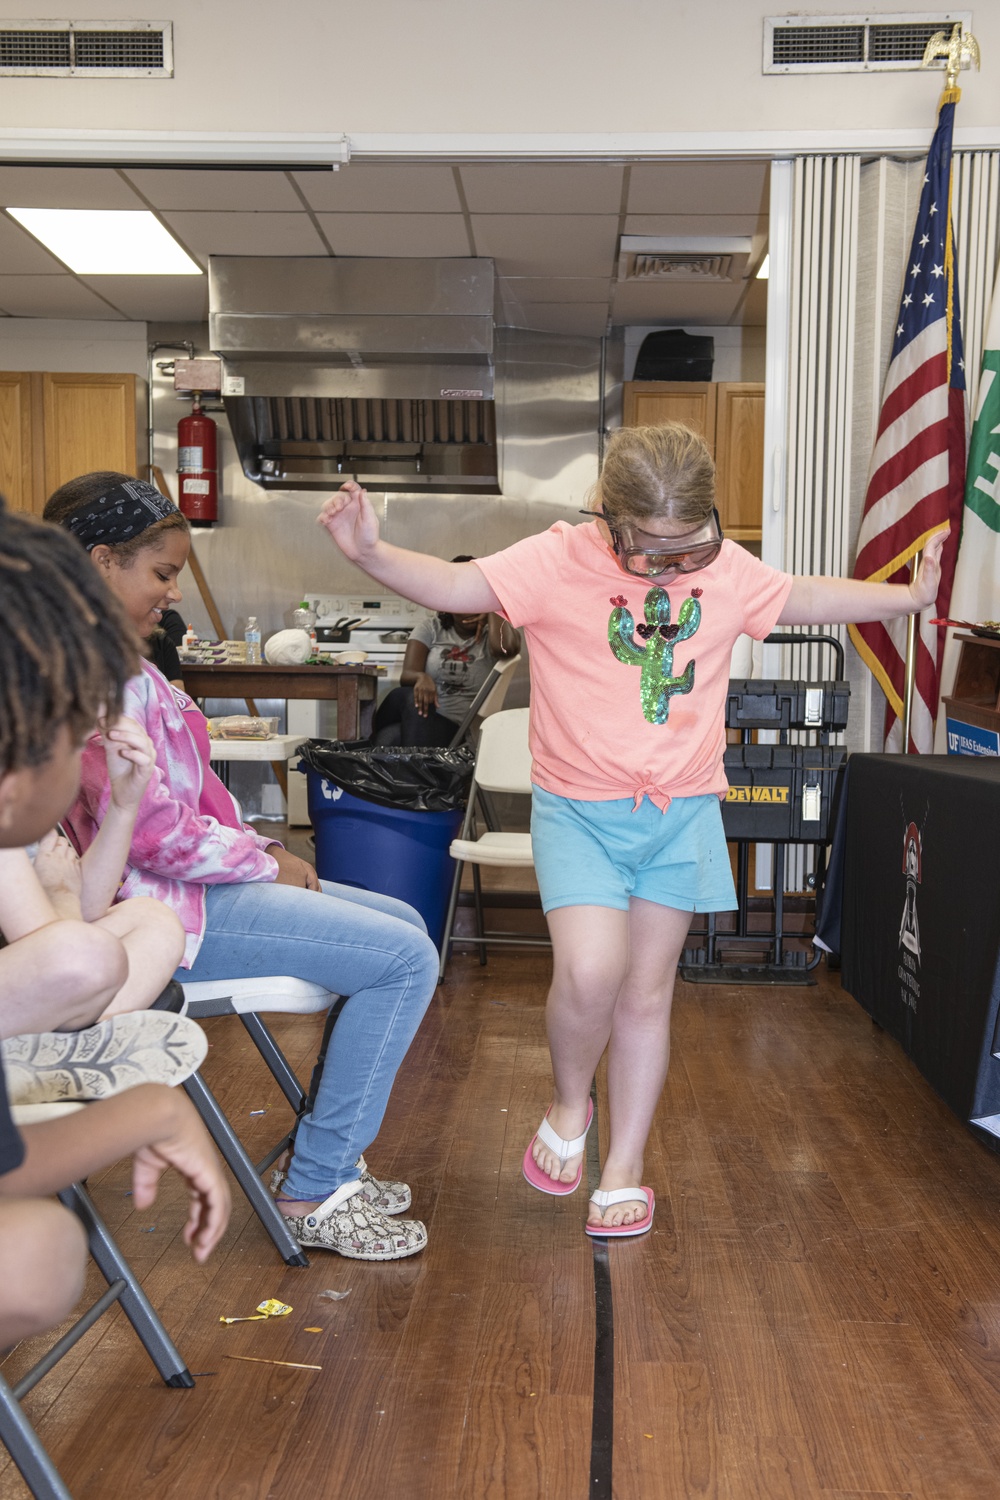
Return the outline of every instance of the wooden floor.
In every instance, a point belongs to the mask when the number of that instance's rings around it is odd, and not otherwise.
[[[977,1143],[825,970],[816,989],[679,986],[673,1063],[646,1164],[659,1201],[651,1235],[608,1247],[614,1352],[599,1389],[600,1424],[613,1412],[613,1489],[591,1475],[596,1330],[612,1333],[607,1307],[596,1314],[594,1246],[582,1233],[584,1198],[545,1199],[521,1181],[520,1158],[548,1098],[543,1015],[548,955],[506,951],[482,969],[471,955],[455,958],[401,1073],[371,1166],[407,1178],[431,1238],[424,1255],[395,1265],[366,1265],[316,1253],[308,1270],[285,1269],[239,1195],[227,1237],[208,1268],[195,1268],[180,1242],[181,1193],[169,1183],[153,1213],[133,1212],[124,1164],[91,1181],[92,1191],[199,1381],[191,1392],[163,1388],[121,1314],[112,1314],[27,1398],[26,1405],[77,1500],[158,1497],[215,1500],[489,1497],[716,1497],[720,1500],[852,1500],[874,1496],[980,1500],[1000,1492],[1000,1160]],[[288,1114],[237,1021],[211,1022],[207,1078],[247,1141],[262,1153]],[[306,1070],[319,1023],[297,1019],[274,1027],[294,1063]],[[287,1319],[225,1326],[219,1316],[247,1314],[266,1296],[292,1304]],[[9,1463],[0,1472],[0,1500],[26,1493]],[[228,1356],[319,1364],[313,1373]],[[10,1380],[29,1362],[23,1346],[2,1367]],[[606,1129],[603,1086],[598,1087],[598,1122]]]

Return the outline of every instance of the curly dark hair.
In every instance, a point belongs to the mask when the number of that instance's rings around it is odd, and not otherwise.
[[[116,715],[120,710],[124,684],[140,670],[138,642],[133,629],[78,541],[55,526],[9,510],[0,496],[0,774],[44,763],[51,756],[54,733],[65,724],[76,744],[93,728],[99,714]]]
[[[64,527],[67,518],[84,505],[97,499],[134,477],[114,471],[95,471],[72,479],[56,489],[46,502],[42,518]],[[148,527],[137,536],[124,542],[108,544],[118,562],[128,568],[142,550],[157,543],[165,532],[175,529],[190,531],[188,519],[177,510]]]

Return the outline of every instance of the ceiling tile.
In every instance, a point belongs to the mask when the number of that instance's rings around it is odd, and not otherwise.
[[[460,173],[468,206],[472,213],[617,214],[620,208],[624,167],[621,163],[595,164],[510,163],[506,164],[462,165]]]
[[[700,214],[674,215],[630,214],[625,217],[624,234],[655,236],[681,236],[750,235],[767,232],[767,213],[748,214]]]
[[[147,201],[155,208],[163,210],[213,210],[258,212],[272,210],[301,211],[302,204],[285,172],[276,170],[197,170],[129,168],[125,174]]]
[[[547,303],[588,302],[595,303],[599,301],[607,302],[610,284],[609,278],[583,277],[503,277],[500,282],[501,295],[510,297],[520,304],[542,302]]]
[[[0,207],[23,207],[111,209],[141,209],[143,204],[132,189],[113,168],[44,167],[32,166],[0,166]]]
[[[627,208],[629,214],[664,214],[757,213],[768,209],[769,166],[767,162],[747,160],[726,162],[678,161],[634,164],[631,169]]]
[[[499,273],[505,276],[548,276],[552,275],[602,277],[610,274],[615,259],[617,239],[617,218],[610,216],[582,215],[475,215],[472,221],[477,253],[497,260]]]
[[[684,326],[701,324],[724,325],[729,322],[744,291],[744,282],[718,284],[713,286],[689,283],[662,285],[618,284],[614,290],[612,308],[613,325],[674,323]]]
[[[190,252],[205,261],[210,254],[261,256],[326,255],[327,251],[307,213],[179,212],[163,213],[165,220]]]
[[[298,172],[292,174],[310,206],[319,211],[368,212],[458,212],[461,206],[452,168],[446,165],[428,164],[409,165],[369,163],[343,166],[336,173]]]
[[[0,275],[0,307],[11,315],[38,318],[91,318],[114,320],[118,315],[114,309],[69,274],[53,275],[5,275]]]
[[[528,304],[516,318],[512,326],[523,327],[558,333],[592,337],[599,337],[605,333],[608,319],[607,303],[539,304]]]
[[[5,273],[11,275],[36,273],[42,275],[58,274],[64,271],[63,265],[31,235],[13,220],[0,213],[0,265]]]
[[[85,279],[88,285],[104,296],[130,320],[163,322],[174,321],[206,321],[208,316],[208,276],[190,277],[166,276],[103,276]]]
[[[471,252],[464,218],[459,214],[354,213],[336,214],[321,213],[316,216],[336,255],[352,256],[441,257],[467,257]]]

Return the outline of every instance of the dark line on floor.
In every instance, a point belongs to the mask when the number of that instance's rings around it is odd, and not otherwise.
[[[614,1329],[612,1285],[607,1239],[593,1239],[594,1292],[595,1296],[595,1335],[589,1496],[594,1500],[611,1500],[612,1489],[614,1421]],[[600,1179],[599,1135],[596,1088],[593,1092],[594,1117],[588,1139],[586,1159],[588,1194],[598,1187]]]

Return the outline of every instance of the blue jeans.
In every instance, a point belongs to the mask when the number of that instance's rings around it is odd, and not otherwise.
[[[337,1019],[313,1108],[301,1121],[284,1193],[304,1201],[322,1200],[358,1175],[354,1164],[379,1131],[395,1075],[426,1011],[437,982],[438,955],[417,912],[398,899],[322,881],[322,893],[286,885],[261,882],[208,887],[206,933],[194,966],[175,975],[182,982],[284,974],[321,984],[335,994],[349,997]]]

